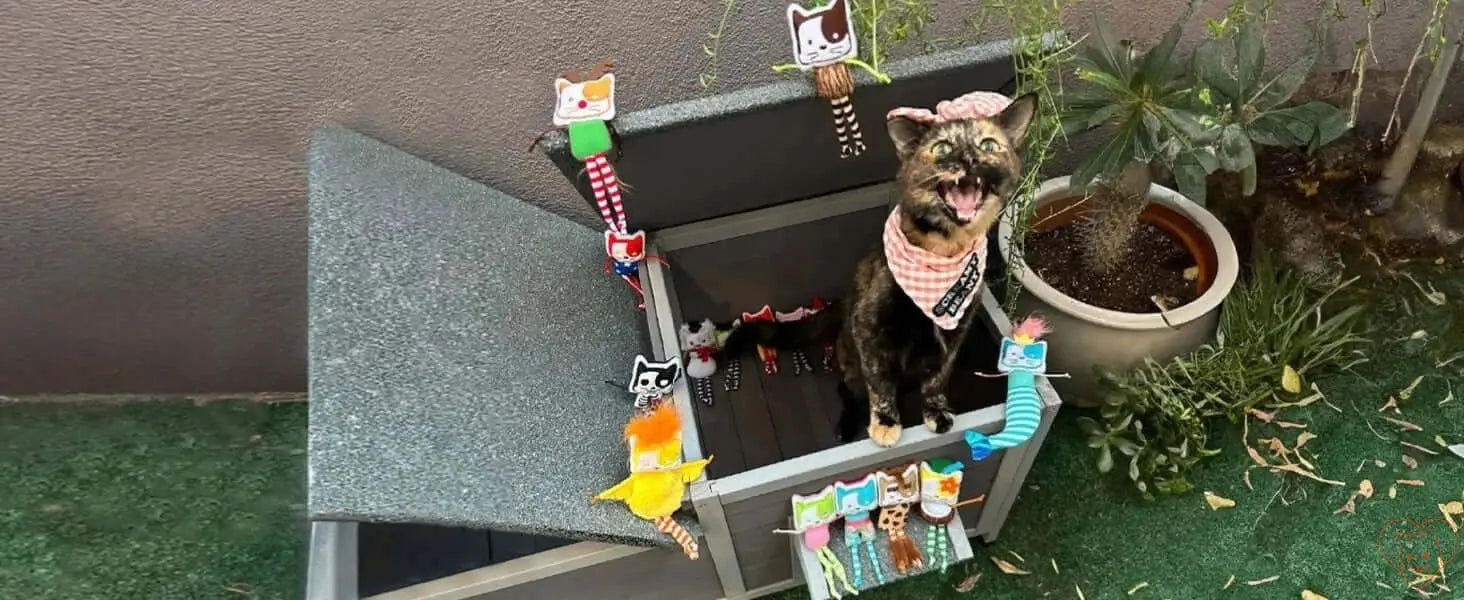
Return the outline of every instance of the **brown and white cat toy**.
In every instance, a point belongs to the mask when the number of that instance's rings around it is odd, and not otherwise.
[[[828,6],[807,10],[796,4],[787,5],[787,17],[794,47],[795,65],[799,70],[813,71],[817,95],[830,101],[842,158],[860,155],[867,149],[850,99],[855,85],[848,64],[854,64],[866,69],[882,82],[888,83],[887,77],[857,59],[858,46],[848,0],[833,0]]]
[[[919,569],[923,567],[922,555],[915,543],[907,536],[906,527],[912,507],[920,501],[919,466],[913,463],[876,472],[880,488],[880,509],[876,526],[887,533],[889,550],[895,569],[900,576],[904,576],[910,568]]]

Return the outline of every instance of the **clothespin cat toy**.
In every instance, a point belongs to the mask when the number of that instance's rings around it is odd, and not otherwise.
[[[971,449],[972,460],[985,460],[994,450],[1014,447],[1029,441],[1040,424],[1042,405],[1035,383],[1036,376],[1055,377],[1066,377],[1066,374],[1045,374],[1047,343],[1038,339],[1050,331],[1045,320],[1037,315],[1031,315],[1013,327],[1011,335],[1003,339],[999,350],[997,367],[1008,379],[1008,392],[1005,405],[1006,413],[1004,430],[990,436],[974,430],[964,433],[965,440]],[[981,374],[985,376],[1002,376]]]
[[[622,500],[635,516],[652,521],[657,528],[674,539],[690,559],[695,560],[700,556],[696,539],[671,517],[681,507],[686,485],[700,478],[712,457],[686,463],[682,462],[681,420],[676,409],[671,403],[662,403],[651,412],[637,415],[624,428],[624,437],[630,447],[629,476],[618,484],[592,497],[592,503],[604,500]]]
[[[756,349],[763,366],[764,374],[773,375],[779,373],[778,361],[778,352],[775,347],[759,344]],[[775,313],[768,304],[755,313],[742,313],[741,322],[746,323],[775,320]]]
[[[738,356],[726,356],[726,365],[723,377],[724,389],[728,392],[734,392],[740,389],[741,362]],[[727,326],[717,326],[714,332],[717,349],[725,348],[728,337],[741,325],[742,319],[735,319]]]
[[[920,501],[919,468],[915,463],[876,472],[881,490],[878,528],[887,533],[890,554],[897,572],[902,578],[911,568],[918,569],[924,567],[920,551],[913,541],[909,538],[906,529],[912,505]]]
[[[854,588],[863,587],[862,560],[860,556],[861,542],[867,553],[878,585],[884,585],[886,581],[875,547],[876,532],[871,517],[871,512],[879,508],[879,483],[876,474],[872,473],[851,483],[835,482],[834,487],[839,512],[844,518],[845,544],[850,552]]]
[[[714,401],[714,396],[711,380],[717,369],[717,364],[713,355],[719,350],[716,327],[709,318],[698,322],[693,321],[682,324],[679,333],[680,341],[683,349],[687,354],[685,373],[692,383],[693,392],[697,399],[710,407]]]
[[[788,5],[786,13],[794,51],[795,63],[773,66],[776,72],[791,70],[812,71],[817,94],[830,102],[842,158],[861,155],[866,149],[850,97],[854,88],[853,77],[847,65],[854,65],[866,70],[881,83],[890,83],[889,77],[858,59],[858,45],[848,0],[834,0],[826,6],[808,11],[795,3]]]
[[[949,538],[945,526],[955,519],[957,502],[963,475],[963,463],[943,457],[920,463],[921,496],[919,509],[920,515],[928,524],[925,538],[927,555],[933,563],[938,560],[942,572],[946,571],[950,562]]]
[[[844,597],[836,584],[836,578],[851,595],[858,595],[858,589],[849,582],[844,567],[828,545],[830,541],[830,524],[839,518],[838,504],[836,500],[834,487],[830,485],[816,493],[808,496],[792,495],[794,533],[801,534],[805,548],[814,552],[819,561],[822,573],[831,596],[836,599]]]
[[[571,155],[584,162],[596,204],[607,227],[605,234],[607,257],[606,273],[613,272],[626,281],[637,295],[639,308],[644,309],[644,293],[638,275],[638,265],[645,257],[643,231],[628,231],[624,207],[618,178],[606,155],[617,148],[613,127],[609,125],[616,115],[615,97],[615,78],[612,61],[604,60],[585,73],[569,70],[555,80],[556,101],[552,119],[554,128],[565,128]]]
[[[822,368],[825,373],[833,373],[835,369],[835,338],[823,340],[822,345],[823,352],[822,359]],[[821,297],[815,296],[810,302],[808,306],[808,311],[810,315],[816,314],[831,307]]]
[[[774,320],[780,323],[790,323],[805,319],[815,313],[806,307],[801,306],[793,311],[785,312],[774,311]],[[813,374],[814,370],[806,354],[802,349],[798,348],[791,351],[790,356],[793,366],[793,375],[798,375],[805,371]]]
[[[675,355],[669,360],[661,362],[651,362],[643,355],[636,355],[627,390],[635,395],[634,407],[643,411],[651,410],[664,403],[664,399],[671,394],[674,385],[683,373],[680,357]]]

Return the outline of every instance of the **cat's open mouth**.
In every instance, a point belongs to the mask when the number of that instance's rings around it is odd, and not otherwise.
[[[944,181],[938,184],[936,190],[945,204],[948,211],[952,213],[955,218],[963,224],[972,220],[981,206],[985,191],[985,186],[981,176],[967,175],[958,180],[952,181]]]

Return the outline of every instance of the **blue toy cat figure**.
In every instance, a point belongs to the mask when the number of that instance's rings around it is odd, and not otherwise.
[[[849,550],[852,563],[853,584],[857,589],[863,585],[862,561],[859,550],[861,540],[867,552],[876,580],[880,586],[886,582],[875,548],[876,531],[871,516],[871,511],[879,507],[879,487],[876,475],[872,473],[852,483],[835,482],[834,487],[840,514],[845,518],[845,543]]]

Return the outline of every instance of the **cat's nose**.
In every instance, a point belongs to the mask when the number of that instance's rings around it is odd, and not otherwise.
[[[824,45],[820,45],[820,50],[825,50],[829,47],[825,44]]]

